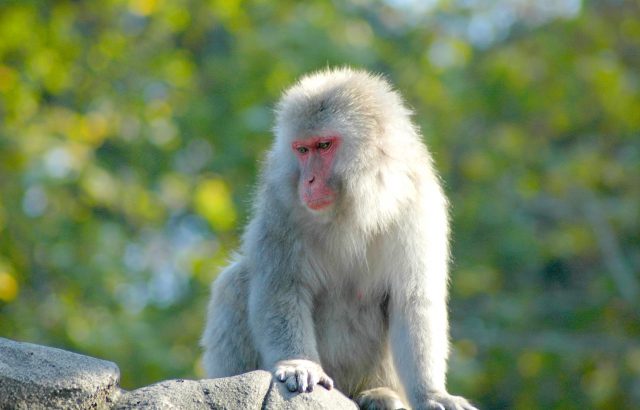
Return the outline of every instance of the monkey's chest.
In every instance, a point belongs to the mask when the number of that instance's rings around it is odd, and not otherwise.
[[[369,374],[372,363],[377,363],[379,358],[385,354],[387,341],[388,325],[387,305],[389,301],[382,295],[378,297],[366,296],[355,291],[347,293],[328,293],[319,297],[314,310],[314,320],[317,344],[323,367],[340,384],[350,384],[362,374]]]

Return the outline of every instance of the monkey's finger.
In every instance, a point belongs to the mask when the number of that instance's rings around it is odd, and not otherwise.
[[[446,410],[444,406],[440,403],[437,402],[433,400],[429,400],[427,403],[428,405],[428,409],[431,410]]]
[[[313,391],[314,388],[316,384],[318,384],[320,380],[320,376],[316,373],[314,372],[310,372],[309,375],[309,385],[308,390],[309,392]]]
[[[333,380],[327,376],[321,376],[319,382],[319,384],[326,388],[327,390],[331,390],[333,387]]]
[[[296,377],[298,385],[298,392],[303,393],[301,392],[306,392],[308,387],[308,373],[306,369],[298,369],[300,370],[296,370]]]
[[[285,382],[286,378],[287,378],[286,371],[282,369],[280,369],[275,372],[275,377],[281,382]]]

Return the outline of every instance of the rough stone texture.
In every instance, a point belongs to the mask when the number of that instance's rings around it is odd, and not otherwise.
[[[128,392],[123,391],[118,387],[119,369],[114,363],[58,349],[0,338],[0,409],[122,409],[174,409],[197,410],[223,409],[260,410],[309,410],[313,409],[342,410],[357,410],[357,405],[335,389],[329,391],[319,385],[310,393],[291,393],[280,382],[274,382],[270,372],[256,371],[233,377],[201,380],[168,380]]]
[[[273,383],[271,374],[265,371],[256,371],[233,377],[197,381],[185,380],[172,380],[162,382],[126,393],[120,398],[115,407],[120,410],[141,409],[184,409],[188,410],[225,409],[259,410],[263,409],[302,410],[357,410],[356,404],[336,390],[329,391],[319,386],[311,393],[300,394],[289,392],[282,383]]]
[[[336,389],[328,390],[321,386],[316,386],[312,393],[290,393],[283,383],[273,383],[264,402],[264,409],[281,409],[286,410],[309,409],[344,410],[358,410],[356,403],[352,401]]]
[[[187,380],[175,380],[165,381],[129,392],[124,394],[117,403],[115,408],[123,410],[128,409],[191,409],[195,410],[202,409],[250,409],[260,410],[264,399],[269,389],[271,381],[271,375],[264,371],[256,371],[233,377],[197,381]]]
[[[202,382],[205,392],[208,396],[211,408],[219,409],[234,409],[238,408],[256,410],[262,409],[262,403],[269,389],[272,378],[271,373],[264,371],[256,371],[233,377],[202,380]]]
[[[194,409],[208,409],[207,400],[200,382],[196,381],[178,379],[180,380],[170,380],[164,381],[123,394],[114,407],[117,409],[183,409],[187,410]]]
[[[22,343],[0,338],[0,409],[48,409],[52,408],[83,409],[95,408],[100,409],[110,408],[119,393],[118,383],[119,379],[119,369],[114,363],[58,349],[27,343]]]

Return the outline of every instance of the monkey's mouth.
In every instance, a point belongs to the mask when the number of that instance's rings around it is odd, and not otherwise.
[[[311,200],[306,200],[306,206],[310,209],[316,211],[322,210],[328,207],[334,203],[335,199],[335,195],[329,195],[323,197]]]

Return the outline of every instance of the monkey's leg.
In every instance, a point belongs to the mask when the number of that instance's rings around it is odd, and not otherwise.
[[[380,387],[363,391],[357,396],[355,400],[359,407],[364,410],[389,410],[406,409],[407,407],[402,400],[398,393],[391,389],[386,387]]]
[[[388,347],[381,359],[367,376],[363,386],[365,390],[361,391],[355,396],[355,400],[361,409],[372,410],[386,410],[407,409],[406,399],[399,394],[400,384]]]
[[[201,344],[204,348],[203,365],[208,377],[225,377],[239,374],[258,369],[258,354],[254,345],[248,325],[247,305],[248,289],[246,274],[241,262],[236,262],[222,271],[212,286],[212,292],[208,310],[206,325]]]

